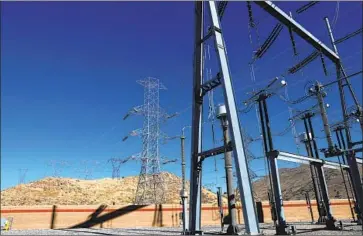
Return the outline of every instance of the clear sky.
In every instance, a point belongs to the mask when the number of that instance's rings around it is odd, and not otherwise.
[[[1,186],[1,190],[16,185],[19,179],[19,169],[28,169],[25,182],[33,181],[53,174],[54,170],[47,164],[51,161],[64,161],[69,165],[61,169],[60,175],[65,177],[84,178],[86,169],[93,171],[91,178],[111,177],[112,169],[107,160],[112,157],[125,157],[141,151],[141,138],[133,137],[122,143],[122,138],[132,130],[142,127],[142,117],[131,117],[123,122],[122,118],[130,108],[143,103],[143,88],[135,81],[150,76],[160,79],[168,89],[160,92],[161,105],[170,113],[181,112],[179,116],[162,125],[162,130],[170,136],[179,135],[182,127],[191,123],[192,72],[194,37],[194,2],[1,2]],[[255,65],[256,79],[255,86],[251,80],[248,63],[258,44],[256,31],[252,31],[252,47],[249,38],[246,2],[231,2],[227,8],[222,23],[238,106],[243,109],[242,101],[248,97],[247,93],[254,87],[263,87],[269,80],[284,73],[287,69],[312,52],[313,48],[296,36],[297,49],[300,53],[299,58],[293,57],[288,31],[285,27],[276,41],[263,57]],[[298,21],[330,47],[329,40],[323,17],[328,16],[333,25],[334,37],[339,38],[362,27],[362,2],[341,2],[338,6],[336,2],[321,2],[299,16],[294,11],[305,2],[277,2],[284,11],[291,11]],[[325,83],[335,79],[334,66],[326,59],[329,75],[324,76],[320,60],[316,60],[300,72],[287,77],[289,98],[293,100],[304,95],[304,87],[308,81],[320,80]],[[362,70],[362,33],[338,46],[340,55],[349,74]],[[273,133],[278,133],[289,126],[287,104],[275,97],[268,100]],[[204,183],[216,183],[220,186],[224,180],[223,160],[218,155],[216,173],[213,158],[206,160],[204,164]],[[260,22],[258,32],[260,44],[265,40],[277,22],[256,5],[252,5],[255,20]],[[340,121],[341,115],[336,86],[328,91],[329,117],[332,121]],[[258,125],[254,110],[247,114],[240,114],[241,124],[251,136],[258,137]],[[276,136],[275,147],[286,151],[298,152],[290,131],[284,137]],[[172,159],[180,157],[180,145],[177,139],[161,145],[161,154]],[[121,167],[121,176],[136,175],[140,172],[140,163],[130,162]],[[358,97],[362,103],[362,74],[351,80]],[[251,162],[251,168],[259,175],[265,175],[265,165],[263,159]],[[211,124],[205,124],[205,149],[212,147]],[[209,42],[211,55],[206,65],[215,75],[217,71],[213,57],[213,44]],[[161,167],[180,176],[180,162]],[[190,131],[187,131],[186,149],[188,174],[189,179]],[[261,143],[257,142],[249,146],[256,156],[262,156]],[[215,90],[214,104],[223,103],[221,90]],[[317,136],[323,137],[321,121],[315,118]],[[311,99],[295,108],[307,108],[314,103]],[[354,124],[352,132],[355,138],[359,137],[358,126]],[[216,138],[220,140],[219,124],[216,120]],[[296,124],[297,132],[303,132],[302,124]],[[327,146],[325,140],[319,140],[319,147]],[[282,167],[297,166],[286,163],[281,163]],[[301,145],[301,154],[305,153]]]

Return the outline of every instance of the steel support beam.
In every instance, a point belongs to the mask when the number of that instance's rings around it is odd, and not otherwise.
[[[321,163],[313,163],[313,167],[316,171],[318,178],[320,189],[321,197],[323,201],[326,215],[326,219],[324,219],[327,229],[331,229],[334,230],[338,228],[335,225],[336,220],[333,216],[332,209],[330,206],[330,201],[328,191],[328,189],[323,169],[323,164]],[[315,137],[315,133],[313,127],[310,115],[308,118],[307,116],[308,125],[309,129],[305,131],[309,134],[310,132],[311,134],[311,140],[313,147],[314,151],[314,155],[312,157],[319,159],[319,152],[316,141]],[[308,139],[310,142],[310,135],[308,135]]]
[[[270,200],[271,204],[271,208],[272,218],[274,222],[276,233],[278,235],[286,235],[290,234],[284,213],[283,201],[280,182],[277,161],[278,152],[274,151],[270,124],[269,117],[266,100],[270,96],[265,93],[261,93],[257,99],[259,107],[260,120],[262,135],[263,139],[264,149],[268,163],[270,186],[272,189],[271,193],[272,193]]]
[[[289,234],[286,230],[287,226],[286,219],[284,213],[283,200],[281,186],[280,182],[278,166],[277,162],[278,152],[272,151],[268,153],[266,153],[271,172],[271,175],[273,191],[275,203],[276,214],[278,222],[278,224],[276,227],[276,234],[278,235],[282,235]]]
[[[286,152],[279,151],[279,155],[278,155],[277,159],[280,160],[297,163],[306,164],[316,163],[321,164],[323,168],[337,169],[344,168],[349,169],[349,166],[333,162],[327,161],[320,159],[313,158],[295,154],[290,153]]]
[[[252,191],[251,181],[250,181],[246,155],[244,149],[240,124],[236,104],[227,57],[225,44],[222,35],[221,30],[215,30],[215,47],[219,61],[220,71],[223,79],[222,80],[224,96],[229,124],[229,128],[231,135],[231,140],[234,146],[233,153],[240,194],[242,206],[243,206],[243,217],[245,225],[246,234],[256,235],[260,234],[260,231],[258,223]],[[215,1],[210,1],[206,3],[209,5],[211,18],[213,27],[221,29],[221,27]]]
[[[351,181],[354,191],[355,197],[357,204],[355,209],[358,216],[358,222],[363,225],[363,192],[362,181],[360,176],[359,169],[356,158],[354,152],[350,152],[345,154],[348,164],[350,168],[350,175]],[[341,103],[343,116],[344,120],[344,128],[346,136],[348,149],[352,149],[352,141],[348,123],[348,117],[346,101],[343,86],[341,79],[341,73],[345,77],[347,77],[340,60],[336,64],[337,77],[339,89]],[[356,105],[360,115],[359,118],[362,131],[363,133],[363,113],[362,108],[357,99],[355,95],[351,85],[349,79],[346,79],[346,84],[349,89],[355,104]],[[328,18],[325,18],[328,30],[332,45],[336,54],[339,54],[336,46],[334,43],[334,38],[331,30],[330,25]]]
[[[347,162],[350,167],[350,175],[352,182],[352,184],[354,191],[358,209],[356,209],[356,211],[359,217],[358,221],[363,225],[363,215],[362,211],[363,207],[363,193],[362,182],[360,178],[360,177],[359,169],[357,161],[359,159],[355,157],[354,152],[353,152],[346,154],[346,158]]]
[[[312,162],[309,166],[312,171],[311,173],[313,178],[313,182],[316,186],[316,194],[315,192],[316,197],[317,207],[319,215],[318,222],[321,223],[325,222],[327,225],[326,217],[328,214],[328,210],[325,206],[329,203],[329,198],[327,202],[325,197],[327,189],[324,174],[321,163]],[[312,127],[311,119],[314,114],[308,113],[303,118],[305,130],[307,137],[305,144],[307,145],[308,151],[308,156],[312,158],[319,159],[319,150],[318,150],[314,134],[313,125]]]
[[[203,42],[200,40],[204,37],[203,27],[204,23],[203,19],[204,11],[204,6],[203,2],[199,1],[195,3],[195,37],[194,60],[193,90],[192,97],[193,104],[192,117],[191,155],[190,182],[189,214],[189,228],[187,234],[194,234],[201,231],[201,186],[202,182],[201,180],[202,176],[200,162],[200,158],[198,155],[202,149],[202,108],[203,98],[201,95],[201,86],[203,82]]]
[[[330,49],[323,43],[313,35],[296,21],[270,1],[254,1],[254,3],[260,6],[260,7],[286,26],[290,28],[306,41],[310,44],[320,52],[321,52],[327,57],[335,63],[338,63],[340,60],[339,56]]]
[[[228,152],[233,150],[233,147],[231,142],[229,142],[226,146],[222,146],[205,151],[202,152],[197,155],[201,157],[201,161],[203,161],[205,158],[221,154],[226,152],[226,151]]]
[[[325,222],[328,229],[336,229],[335,223],[336,219],[333,216],[333,214],[330,202],[327,185],[323,169],[323,164],[319,163],[314,163],[316,171],[317,172],[321,190],[322,199],[323,199],[326,211],[326,216],[327,218]]]
[[[203,92],[202,88],[203,84],[203,45],[204,34],[203,30],[204,26],[203,18],[204,14],[204,4],[208,4],[211,21],[211,25],[210,29],[213,31],[215,38],[215,49],[220,68],[220,72],[224,93],[224,97],[231,136],[231,141],[234,147],[233,151],[238,183],[243,210],[243,215],[246,234],[255,235],[261,234],[259,228],[252,191],[247,165],[247,159],[244,150],[240,126],[228,63],[224,41],[222,36],[220,22],[215,0],[207,2],[197,1],[195,4],[195,43],[193,95],[192,132],[191,168],[190,201],[190,212],[189,234],[194,234],[201,233],[201,177],[202,166],[200,154],[202,150],[202,120]]]

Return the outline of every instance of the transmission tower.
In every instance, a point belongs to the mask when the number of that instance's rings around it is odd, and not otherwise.
[[[120,172],[121,160],[118,158],[112,158],[107,161],[110,162],[111,162],[112,168],[112,179],[119,179],[120,177]]]
[[[19,173],[19,177],[18,182],[19,186],[21,184],[24,184],[25,183],[25,179],[28,169],[18,169]]]
[[[160,162],[159,141],[163,134],[160,130],[160,123],[165,120],[175,116],[176,115],[169,115],[160,107],[159,100],[159,90],[165,90],[166,88],[158,79],[149,77],[147,79],[136,81],[144,87],[144,103],[143,105],[132,108],[124,118],[125,119],[132,114],[138,114],[144,116],[144,121],[142,130],[140,134],[142,138],[142,151],[137,157],[141,162],[141,167],[135,199],[135,204],[141,205],[142,204],[156,204],[164,202],[164,193],[165,189],[164,185],[164,181],[161,175]]]
[[[81,167],[76,171],[84,175],[84,179],[89,180],[87,179],[91,179],[95,170],[100,163],[99,161],[91,160],[82,160],[80,163]]]
[[[59,160],[61,161],[55,160],[49,160],[46,165],[52,168],[52,172],[51,176],[56,178],[60,177],[60,174],[66,166],[69,166],[69,163],[66,161]]]

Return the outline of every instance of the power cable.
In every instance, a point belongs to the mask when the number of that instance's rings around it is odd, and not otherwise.
[[[357,30],[335,41],[334,44],[336,45],[345,41],[363,32],[363,28],[361,28]]]
[[[310,1],[310,2],[297,9],[296,12],[297,14],[301,14],[303,12],[307,10],[318,3],[320,2],[318,1]]]

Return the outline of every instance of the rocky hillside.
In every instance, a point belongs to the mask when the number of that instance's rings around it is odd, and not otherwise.
[[[285,200],[305,200],[305,193],[309,192],[311,199],[314,199],[313,185],[311,180],[310,169],[308,165],[304,165],[297,168],[285,168],[279,170],[282,189],[282,195]],[[346,191],[343,183],[343,179],[340,170],[330,169],[325,169],[324,171],[330,197],[338,199],[341,198],[347,198]],[[270,180],[266,177],[265,177],[253,183],[254,188],[254,192],[256,200],[267,200],[267,184]],[[348,177],[345,177],[347,185],[349,189]],[[352,195],[350,192],[349,194],[351,197]]]
[[[132,203],[134,199],[138,181],[138,177],[133,176],[123,178],[119,180],[109,178],[93,180],[84,180],[65,178],[47,178],[34,182],[20,185],[1,191],[1,205],[5,206],[10,205],[14,206],[25,205],[93,205],[103,204],[112,205],[114,204],[119,205]],[[169,193],[165,195],[167,203],[179,203],[180,199],[179,194],[180,194],[181,178],[169,173],[165,172],[161,174],[164,176],[166,191]],[[216,203],[216,195],[207,189],[203,189],[202,194],[203,202],[208,203]],[[187,182],[186,188],[189,189],[189,182]]]
[[[5,206],[10,205],[14,206],[25,205],[95,205],[101,204],[114,205],[131,204],[134,200],[138,178],[136,175],[118,180],[108,178],[104,179],[90,180],[84,180],[65,178],[47,178],[31,183],[21,185],[1,191],[1,205]],[[310,171],[309,166],[303,166],[296,168],[280,169],[280,178],[284,200],[301,200],[305,199],[305,193],[309,191],[311,199],[313,199],[313,186],[311,182]],[[339,170],[325,169],[325,176],[328,184],[329,194],[331,198],[346,198],[346,192],[342,181],[342,177]],[[165,185],[167,193],[166,198],[167,203],[179,203],[179,194],[181,183],[181,178],[170,173],[164,172]],[[253,188],[256,201],[267,200],[267,188],[268,178],[264,177],[254,182]],[[202,194],[202,201],[205,203],[216,203],[216,194],[204,188]],[[189,182],[187,182],[187,189],[189,189]]]

